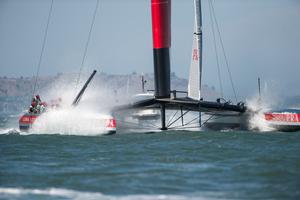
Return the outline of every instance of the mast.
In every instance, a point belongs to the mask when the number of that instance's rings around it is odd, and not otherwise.
[[[261,108],[262,99],[261,96],[261,80],[259,76],[258,78],[258,95],[259,93],[258,102],[259,108]]]
[[[259,98],[261,98],[261,84],[260,77],[258,77],[258,86]]]
[[[194,13],[195,19],[194,26],[193,41],[192,54],[191,61],[189,78],[188,91],[188,96],[193,99],[198,100],[202,99],[201,98],[201,93],[202,71],[202,57],[203,59],[202,52],[202,25],[201,0],[194,0]]]
[[[170,98],[170,62],[169,49],[171,45],[171,0],[151,0],[152,22],[153,46],[154,68],[155,90],[155,98]],[[161,130],[167,130],[166,123],[165,112],[166,108],[164,103],[160,103],[161,113]]]
[[[147,81],[145,79],[143,73],[141,77],[142,85],[142,91],[144,94],[145,90],[145,85]]]
[[[154,67],[155,91],[155,98],[166,98],[170,97],[170,64],[169,49],[171,45],[171,0],[151,0],[152,20],[153,45]]]

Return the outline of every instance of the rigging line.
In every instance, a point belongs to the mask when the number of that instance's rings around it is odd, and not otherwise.
[[[223,89],[221,76],[221,72],[220,68],[219,59],[217,47],[216,41],[215,30],[213,18],[212,14],[211,5],[210,3],[209,5],[209,9],[211,24],[212,31],[213,35],[213,39],[215,52],[216,59],[218,72],[219,85],[221,94],[222,99],[223,97]]]
[[[201,126],[205,125],[206,123],[214,117],[214,115],[211,115],[208,119],[203,122]]]
[[[92,21],[89,32],[87,41],[86,43],[84,52],[80,68],[76,83],[75,89],[75,93],[76,92],[80,79],[81,74],[86,58],[88,47],[90,42],[91,34],[93,29],[96,16],[99,4],[99,0],[97,0],[95,9],[93,15]]]
[[[210,4],[212,9],[212,12],[215,22],[219,37],[220,42],[222,49],[223,55],[225,60],[226,66],[229,76],[231,84],[232,89],[234,93],[236,102],[238,101],[237,99],[237,95],[235,87],[233,81],[232,74],[230,69],[229,64],[225,50],[225,49],[221,35],[219,27],[215,13],[214,7],[212,1],[209,1]]]
[[[54,0],[51,0],[50,8],[49,11],[47,21],[46,27],[43,40],[41,52],[39,58],[36,74],[35,79],[32,95],[34,95],[34,94],[36,90],[38,79],[39,74],[41,65],[42,59],[44,52],[46,41],[47,38],[49,25],[52,12],[53,8],[53,4]]]
[[[183,125],[186,126],[192,124],[193,124],[194,121],[200,118],[199,117],[199,116],[196,117],[190,121]],[[198,123],[197,121],[196,123]]]
[[[193,119],[187,123],[186,123],[182,126],[183,125],[179,125],[171,127],[169,128],[171,129],[183,127],[190,128],[192,124],[193,125],[198,124],[200,128],[200,126],[198,122],[194,122],[194,123],[192,122],[196,120],[200,117],[199,116]]]
[[[170,123],[168,127],[170,127],[171,126],[184,116],[189,112],[191,111],[187,111],[181,115],[175,120],[171,123]]]
[[[176,114],[172,114],[174,115],[170,118],[169,119],[167,123],[167,126],[169,126],[169,124],[174,118],[178,112],[180,110],[178,110],[174,113]]]

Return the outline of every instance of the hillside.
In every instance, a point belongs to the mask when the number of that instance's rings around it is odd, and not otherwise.
[[[100,94],[95,96],[102,98],[102,101],[113,98],[120,99],[132,96],[133,94],[142,93],[141,74],[134,73],[125,75],[117,75],[102,73],[101,72],[96,74],[92,82],[91,83],[89,91],[93,91]],[[33,89],[35,78],[33,77],[20,77],[18,78],[0,77],[0,112],[19,112],[27,108],[28,105],[33,94]],[[47,101],[52,98],[56,98],[56,95],[62,95],[61,93],[71,92],[73,97],[75,93],[76,83],[78,78],[77,74],[58,74],[55,76],[45,76],[38,79],[36,93],[41,94],[42,98]],[[172,90],[176,90],[187,91],[188,80],[176,76],[174,72],[171,75],[171,86]],[[205,85],[203,87],[203,94],[204,98],[216,99],[217,94],[213,87]],[[143,74],[146,81],[145,90],[154,90],[154,79],[153,74]],[[77,90],[83,84],[89,75],[89,74],[82,74]],[[51,96],[53,92],[57,94]]]

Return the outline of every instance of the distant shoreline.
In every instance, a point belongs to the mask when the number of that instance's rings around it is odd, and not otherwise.
[[[94,83],[113,90],[130,90],[130,93],[141,93],[141,78],[142,74],[134,73],[121,75],[117,74],[108,74],[103,72],[99,72],[95,77]],[[35,77],[14,77],[0,76],[0,97],[18,97],[27,96],[32,93],[33,87],[35,81]],[[46,90],[51,84],[56,82],[61,79],[66,80],[70,80],[70,84],[74,84],[74,82],[77,78],[77,74],[74,73],[70,74],[66,74],[58,73],[60,74],[49,76],[42,76],[38,78],[38,89]],[[187,90],[188,80],[183,78],[178,77],[175,73],[171,73],[171,80],[172,90]],[[144,76],[147,82],[144,89],[149,90],[154,89],[154,78],[153,74],[146,73]],[[208,85],[203,85],[203,91],[209,96],[216,95],[217,93],[215,90],[214,86],[209,87]],[[88,74],[83,74],[80,81],[83,81]]]

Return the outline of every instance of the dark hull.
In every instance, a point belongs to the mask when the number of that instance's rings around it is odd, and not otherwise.
[[[271,125],[271,127],[275,128],[277,131],[288,132],[293,132],[300,131],[300,125]]]

